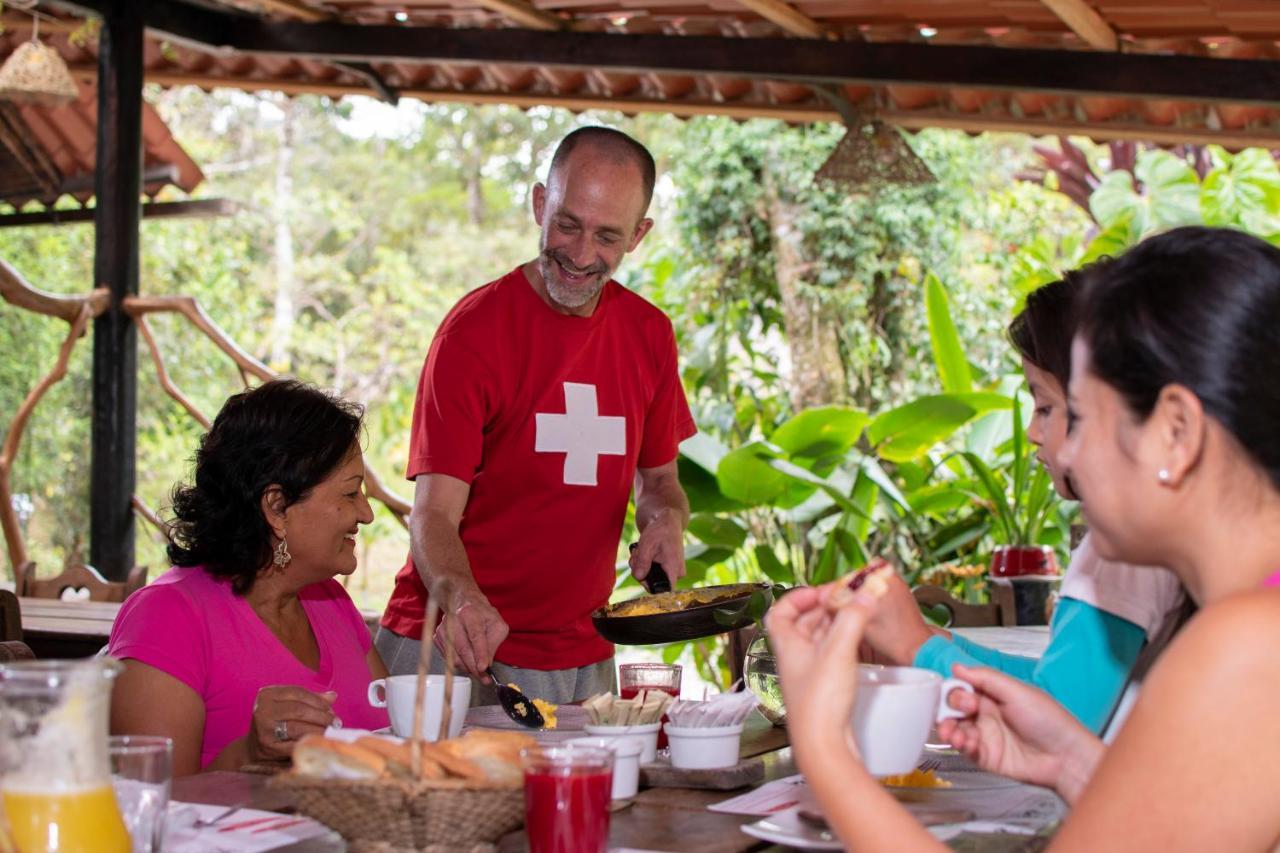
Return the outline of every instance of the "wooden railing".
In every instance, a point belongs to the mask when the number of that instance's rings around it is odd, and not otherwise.
[[[0,259],[0,296],[17,308],[63,320],[70,326],[53,367],[27,394],[9,426],[0,449],[0,520],[12,572],[29,559],[12,498],[11,481],[13,467],[29,417],[50,388],[66,376],[68,362],[77,342],[88,330],[89,322],[107,309],[111,297],[107,288],[97,288],[84,295],[66,296],[43,292],[29,283],[9,264]],[[235,364],[246,387],[254,380],[267,381],[280,375],[246,352],[213,321],[194,298],[186,296],[132,296],[125,299],[124,309],[137,325],[151,355],[160,388],[207,430],[212,422],[172,380],[165,365],[165,358],[150,328],[149,315],[160,313],[173,313],[184,317]],[[406,527],[411,504],[389,490],[375,472],[367,469],[365,483],[369,497],[382,503]],[[158,515],[135,494],[131,501],[134,513],[158,529],[163,527]]]

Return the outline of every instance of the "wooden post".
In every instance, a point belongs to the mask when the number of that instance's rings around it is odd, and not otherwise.
[[[123,307],[124,298],[138,293],[142,156],[143,17],[147,0],[116,0],[104,9],[99,48],[94,285],[110,289],[110,307],[95,320],[93,338],[90,563],[109,579],[124,580],[134,563],[134,524],[131,503],[136,477],[135,438],[137,390],[137,329]]]

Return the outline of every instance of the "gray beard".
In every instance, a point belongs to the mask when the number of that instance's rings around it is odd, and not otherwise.
[[[556,262],[544,256],[540,260],[540,270],[549,296],[557,304],[570,309],[580,308],[594,299],[602,290],[607,278],[601,275],[595,277],[594,283],[581,287],[566,286],[561,283],[554,269]]]

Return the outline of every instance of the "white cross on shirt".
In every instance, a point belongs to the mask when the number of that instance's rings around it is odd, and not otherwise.
[[[564,382],[565,414],[536,413],[535,452],[566,453],[564,465],[564,483],[568,485],[596,486],[599,457],[603,455],[626,455],[626,418],[617,416],[598,416],[597,387],[591,384]]]

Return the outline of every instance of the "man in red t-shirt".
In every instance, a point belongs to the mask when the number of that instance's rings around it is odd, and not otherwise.
[[[375,643],[392,673],[415,671],[428,593],[451,615],[450,628],[461,668],[484,683],[486,669],[535,695],[557,703],[580,700],[613,687],[613,647],[595,632],[588,614],[609,599],[622,526],[634,487],[639,543],[631,558],[632,575],[643,580],[656,560],[674,581],[684,574],[683,537],[689,506],[677,479],[677,445],[696,431],[679,379],[673,328],[661,311],[610,278],[626,253],[636,248],[653,224],[646,214],[656,176],[652,158],[640,144],[616,130],[585,127],[566,136],[555,153],[546,184],[533,187],[533,214],[542,231],[539,257],[465,296],[449,313],[433,339],[420,379],[411,436],[407,477],[416,482],[409,560],[399,574]]]

